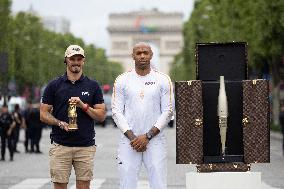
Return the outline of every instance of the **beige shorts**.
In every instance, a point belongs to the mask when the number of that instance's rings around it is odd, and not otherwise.
[[[95,146],[85,147],[70,147],[64,146],[56,143],[52,143],[49,151],[50,161],[50,173],[52,182],[59,183],[69,183],[69,178],[71,174],[72,164],[75,171],[76,180],[88,181],[92,180],[93,175],[94,159],[96,148]]]

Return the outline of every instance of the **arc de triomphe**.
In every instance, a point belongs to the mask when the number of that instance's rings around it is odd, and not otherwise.
[[[132,49],[133,45],[141,41],[149,43],[151,45],[154,52],[154,56],[152,62],[153,67],[163,72],[168,74],[170,69],[171,63],[173,60],[174,56],[182,50],[183,42],[182,31],[183,17],[183,13],[169,13],[161,12],[156,9],[151,10],[142,10],[134,12],[124,13],[114,13],[109,15],[109,24],[108,29],[111,43],[109,53],[109,59],[121,63],[126,71],[133,67],[133,61],[131,57]]]

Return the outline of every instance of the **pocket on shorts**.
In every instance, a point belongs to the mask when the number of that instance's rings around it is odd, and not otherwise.
[[[60,144],[55,143],[53,142],[50,146],[49,152],[49,156],[53,156],[55,154],[56,150],[60,148]]]
[[[96,145],[92,145],[92,146],[87,147],[87,151],[95,153],[96,151]]]

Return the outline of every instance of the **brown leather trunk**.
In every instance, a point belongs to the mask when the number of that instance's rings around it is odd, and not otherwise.
[[[234,43],[201,43],[196,45],[196,70],[197,80],[175,82],[176,111],[176,124],[177,128],[176,135],[176,164],[198,164],[196,169],[200,172],[235,171],[250,171],[250,163],[268,163],[270,160],[270,135],[269,128],[270,120],[269,99],[268,101],[269,93],[268,82],[264,80],[248,80],[247,45],[247,43],[242,42]],[[241,161],[228,163],[222,162],[214,163],[208,162],[204,163],[204,157],[210,156],[219,156],[215,153],[209,153],[207,149],[212,149],[212,145],[216,147],[216,144],[212,144],[212,140],[208,142],[208,136],[213,137],[211,125],[215,126],[218,122],[204,118],[203,113],[207,116],[206,107],[212,105],[211,97],[215,94],[213,89],[206,89],[214,84],[206,84],[206,82],[211,83],[219,80],[220,75],[225,76],[225,80],[229,83],[233,81],[240,83],[240,89],[234,88],[232,90],[243,90],[237,91],[242,98],[237,102],[232,100],[229,106],[236,108],[236,104],[243,104],[238,108],[239,115],[231,114],[240,121],[232,121],[239,132],[228,132],[233,138],[228,146],[240,146],[240,150],[233,151],[230,155],[244,155]],[[206,98],[207,90],[210,98],[202,99],[202,90]],[[234,143],[236,138],[239,139],[238,144]],[[230,94],[230,85],[226,85],[229,88],[228,95]],[[215,100],[213,99],[213,107],[215,108]],[[219,137],[215,137],[213,141],[217,141]],[[206,87],[202,88],[202,81]]]
[[[216,163],[214,164],[201,164],[196,166],[198,172],[222,172],[226,171],[233,172],[245,172],[250,170],[250,164],[238,163]]]
[[[269,93],[268,81],[264,80],[244,80],[243,83],[243,133],[244,155],[244,163],[270,163],[270,128],[269,130],[270,122]]]
[[[199,164],[203,162],[203,121],[202,92],[202,82],[197,80],[191,81],[183,81],[175,83],[176,113],[176,126],[177,124],[176,133],[176,164]]]

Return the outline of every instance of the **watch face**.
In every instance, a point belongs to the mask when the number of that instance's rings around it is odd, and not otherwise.
[[[153,136],[149,133],[146,134],[146,135],[148,139],[151,139],[152,137]]]

